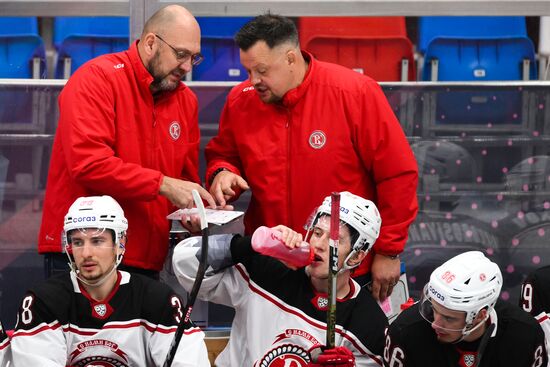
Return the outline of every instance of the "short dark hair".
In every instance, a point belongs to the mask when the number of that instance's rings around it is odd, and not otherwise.
[[[235,41],[241,50],[246,51],[259,41],[264,41],[270,49],[286,42],[290,42],[297,46],[299,45],[297,29],[293,21],[288,18],[278,15],[268,13],[256,17],[248,22],[239,30],[235,36]]]

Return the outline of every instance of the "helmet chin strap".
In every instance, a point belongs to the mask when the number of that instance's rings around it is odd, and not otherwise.
[[[80,275],[80,270],[76,269],[75,274],[78,280],[87,285],[93,287],[98,287],[103,284],[116,269],[118,264],[114,262],[110,270],[102,276],[99,280],[92,282],[86,280],[82,277]]]
[[[98,280],[91,282],[87,280],[80,276],[80,272],[68,251],[66,253],[69,259],[69,266],[71,270],[75,275],[77,279],[86,285],[92,287],[98,287],[102,285],[108,279],[111,274],[116,271],[121,262],[124,255],[124,250],[125,248],[123,244],[118,245],[123,249],[120,253],[116,255],[116,258],[112,265],[110,270],[106,273]]]
[[[457,340],[450,343],[452,344],[455,344],[460,342],[464,340],[465,337],[469,336],[472,332],[476,330],[480,327],[485,324],[485,323],[489,317],[489,313],[487,313],[487,314],[482,321],[472,328],[468,330],[464,330],[467,328],[467,324],[463,329],[462,332],[462,336]]]

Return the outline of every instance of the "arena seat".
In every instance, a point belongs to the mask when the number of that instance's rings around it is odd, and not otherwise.
[[[534,46],[531,40],[527,37],[525,17],[422,17],[419,22],[419,51],[424,54],[424,59],[422,75],[422,80],[462,81],[517,80],[536,79],[537,75]]]
[[[38,21],[36,17],[0,17],[0,78],[46,78],[46,64],[44,44],[38,32]],[[44,133],[45,119],[41,109],[44,96],[25,86],[10,86],[0,92],[0,133]],[[23,183],[17,187],[24,190],[23,186],[37,187],[39,181],[43,146],[23,147],[17,147],[9,145],[2,145],[2,153],[0,157],[0,205],[2,202],[5,183],[9,181]],[[32,162],[31,172],[28,172],[28,159]]]
[[[0,78],[46,78],[46,65],[44,44],[38,33],[38,22],[36,17],[0,17]],[[31,120],[29,111],[33,110],[28,105],[32,103],[29,92],[24,91],[0,92],[0,120],[3,129],[20,129],[24,130],[30,127]]]
[[[59,79],[63,78],[67,79],[77,68],[89,60],[103,54],[122,51],[127,49],[129,44],[129,17],[55,17],[54,22],[53,39],[58,55],[55,73],[55,77]]]
[[[419,50],[424,52],[422,67],[422,80],[433,81],[491,81],[532,80],[537,78],[534,46],[531,40],[527,37],[525,17],[422,17],[419,22]],[[501,125],[516,126],[524,125],[526,117],[522,115],[523,92],[516,90],[511,91],[438,93],[434,104],[436,124],[443,125],[465,125],[465,131],[472,127]]]
[[[318,59],[342,65],[367,75],[379,81],[415,81],[416,77],[412,43],[407,37],[404,17],[300,17],[298,23],[301,47],[310,52]]]
[[[36,17],[0,17],[0,78],[38,78],[45,77],[45,53],[43,41],[38,32],[38,23]]]
[[[198,17],[197,20],[201,28],[201,52],[205,57],[204,61],[199,65],[193,68],[192,79],[199,81],[244,81],[247,77],[247,73],[240,63],[239,50],[234,41],[234,35],[245,23],[253,18],[247,17]]]

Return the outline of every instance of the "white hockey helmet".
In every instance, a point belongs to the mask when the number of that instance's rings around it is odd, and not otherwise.
[[[109,229],[113,231],[115,236],[115,243],[121,246],[121,238],[125,236],[128,224],[121,206],[111,196],[92,196],[90,197],[79,197],[70,207],[64,219],[64,234],[66,243],[69,244],[71,239],[67,237],[71,230],[78,229],[94,228],[101,229]]]
[[[355,230],[358,234],[358,238],[351,243],[352,250],[345,260],[343,269],[350,269],[359,265],[349,266],[347,263],[350,258],[354,256],[356,252],[361,251],[369,252],[379,235],[382,220],[376,205],[371,201],[346,191],[340,193],[340,220]],[[312,225],[316,224],[322,215],[331,215],[331,196],[329,195],[323,201],[314,214]]]
[[[486,258],[481,251],[469,251],[456,256],[447,261],[432,272],[430,279],[424,290],[423,298],[433,301],[451,310],[466,312],[466,329],[470,328],[479,311],[486,308],[488,312],[492,311],[501,291],[502,283],[502,275],[498,265]]]

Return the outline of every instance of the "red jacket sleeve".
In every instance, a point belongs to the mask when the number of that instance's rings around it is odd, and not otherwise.
[[[382,217],[381,233],[373,248],[375,253],[390,254],[397,254],[403,251],[408,234],[409,225],[415,220],[418,209],[417,194],[418,170],[416,160],[402,129],[379,85],[373,81],[369,81],[362,97],[360,121],[354,128],[355,145],[366,169],[371,172],[376,189],[377,205]]]

